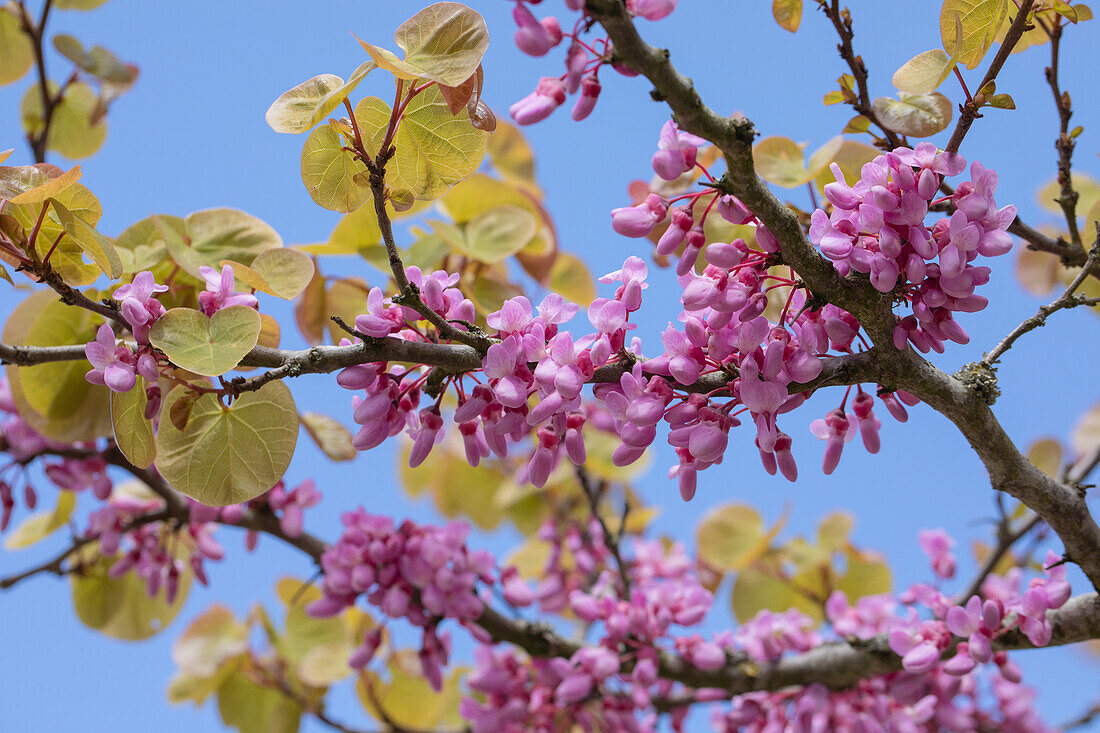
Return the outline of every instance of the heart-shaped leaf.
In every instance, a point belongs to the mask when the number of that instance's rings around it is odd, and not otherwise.
[[[301,153],[301,178],[313,200],[322,207],[344,213],[358,210],[370,197],[370,190],[364,177],[366,167],[356,159],[355,154],[346,149],[340,135],[329,124],[316,128],[308,137]]]
[[[125,393],[111,391],[111,411],[116,445],[131,464],[140,468],[146,468],[153,463],[156,453],[155,441],[152,423],[145,416],[147,398],[143,380],[139,380],[135,386]]]
[[[264,251],[253,261],[251,266],[223,259],[219,265],[232,265],[236,278],[252,288],[286,300],[292,299],[302,292],[311,280],[315,269],[312,258],[304,252],[296,249],[280,248]]]
[[[900,93],[897,100],[884,97],[876,98],[873,103],[874,111],[884,126],[896,132],[913,137],[928,137],[945,129],[952,119],[952,104],[948,98],[936,91],[929,94],[915,95]]]
[[[285,92],[274,101],[265,114],[265,119],[275,132],[298,134],[311,129],[341,104],[344,100],[376,65],[372,60],[360,65],[346,82],[337,75],[325,74],[314,77]]]
[[[183,369],[205,376],[217,376],[232,370],[250,350],[256,346],[261,328],[260,314],[249,306],[237,305],[217,311],[210,319],[198,311],[186,308],[172,308],[155,322],[150,331],[149,342],[165,353],[172,362]]]
[[[405,51],[405,59],[400,59],[391,52],[360,40],[361,44],[377,65],[404,79],[424,78],[449,87],[459,86],[475,72],[488,46],[488,33],[483,17],[467,6],[452,2],[438,2],[424,9],[398,27],[394,37],[397,45]]]
[[[177,387],[165,398],[157,439],[157,469],[174,488],[202,503],[211,506],[224,506],[248,501],[268,491],[284,475],[295,449],[298,435],[298,414],[288,387],[282,381],[272,381],[254,392],[244,393],[226,408],[214,394],[204,394],[195,401],[185,428],[180,431],[168,418],[173,404],[185,394],[187,387]]]

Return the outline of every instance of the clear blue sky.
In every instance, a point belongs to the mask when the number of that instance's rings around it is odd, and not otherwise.
[[[265,108],[280,92],[317,73],[349,74],[365,57],[350,33],[388,45],[394,28],[424,2],[240,0],[178,3],[113,0],[94,13],[56,12],[51,29],[106,46],[143,69],[135,89],[113,108],[106,145],[83,165],[85,182],[104,203],[103,231],[112,235],[151,213],[179,214],[214,206],[235,206],[268,221],[291,243],[324,240],[339,217],[314,205],[300,183],[298,161],[303,137],[275,135],[263,122]],[[817,471],[821,447],[797,421],[813,418],[806,409],[787,421],[803,471],[796,486],[764,474],[745,429],[735,435],[724,465],[704,473],[696,499],[686,506],[663,475],[670,456],[661,450],[640,487],[647,501],[663,507],[656,531],[687,538],[707,507],[730,500],[754,503],[772,522],[789,506],[789,533],[810,532],[822,513],[845,508],[857,514],[856,543],[885,553],[894,568],[896,587],[929,577],[914,537],[922,527],[945,526],[960,542],[967,577],[970,539],[988,539],[993,499],[982,467],[950,423],[920,406],[904,426],[885,419],[882,453],[870,457],[853,445],[830,478]],[[134,644],[103,638],[75,621],[66,584],[44,577],[0,596],[0,729],[22,733],[68,730],[164,733],[219,729],[215,708],[169,707],[162,693],[173,670],[168,648],[187,622],[216,600],[243,612],[257,599],[274,606],[273,584],[278,575],[309,572],[302,558],[265,540],[256,554],[244,553],[239,535],[223,531],[230,559],[210,566],[212,589],[193,591],[174,627],[150,641]],[[846,106],[822,107],[820,100],[844,69],[826,20],[807,6],[802,29],[793,37],[770,20],[770,2],[685,1],[665,22],[640,24],[647,38],[671,49],[673,60],[717,111],[744,111],[763,133],[810,141],[811,151],[838,132],[851,114]],[[596,275],[616,268],[639,245],[611,233],[607,211],[626,202],[626,183],[650,175],[648,162],[667,112],[649,99],[647,83],[607,73],[596,113],[579,125],[563,110],[528,133],[538,156],[539,176],[565,248],[583,257]],[[1009,355],[1000,373],[1005,393],[995,408],[1009,433],[1023,444],[1040,435],[1066,436],[1080,412],[1095,401],[1096,315],[1074,311],[1057,315],[1057,325],[1029,335]],[[1035,190],[1054,175],[1056,116],[1042,73],[1046,47],[1011,57],[997,85],[1015,98],[1018,111],[991,111],[975,124],[962,152],[1000,171],[999,203],[1015,203],[1030,223],[1054,222],[1036,204]],[[406,501],[395,487],[393,446],[382,447],[349,464],[330,465],[303,439],[288,479],[315,478],[327,499],[307,516],[307,527],[324,537],[336,534],[340,510],[361,504],[373,511],[430,520],[431,507]],[[852,2],[857,48],[869,65],[874,96],[893,94],[888,78],[907,58],[938,45],[937,3],[868,2]],[[510,2],[469,0],[487,19],[492,40],[485,62],[487,100],[501,116],[545,74],[559,74],[559,55],[530,60],[513,48]],[[1098,659],[1068,648],[1017,656],[1052,723],[1071,717],[1093,702],[1100,678]],[[1078,167],[1097,175],[1099,104],[1094,93],[1098,20],[1067,32],[1061,76],[1085,132],[1078,140]],[[963,320],[974,341],[936,360],[949,372],[974,359],[1039,305],[1013,283],[1010,255],[995,262],[988,309]],[[305,377],[292,385],[301,409],[322,409],[351,425],[349,396],[324,377]],[[30,78],[0,90],[0,148],[17,147],[12,163],[28,162],[16,108]],[[638,332],[651,344],[676,307],[675,282],[658,272]],[[347,690],[331,693],[333,712],[354,725],[371,727]],[[21,569],[47,548],[0,555],[0,575]],[[330,263],[326,272],[356,273],[379,285],[382,279],[365,265],[346,259]],[[517,538],[504,529],[474,542],[503,553]],[[300,344],[291,321],[284,321],[284,346]],[[366,95],[386,89],[380,75],[359,88]],[[817,398],[821,416],[840,399],[839,393]],[[558,13],[563,4],[552,0],[538,9]],[[17,300],[4,290],[4,313]],[[805,207],[804,191],[786,195]],[[67,66],[51,57],[56,76]]]

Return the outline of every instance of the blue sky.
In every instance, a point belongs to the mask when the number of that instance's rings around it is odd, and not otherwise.
[[[348,75],[365,57],[350,33],[389,46],[394,28],[426,2],[241,0],[174,3],[113,0],[92,13],[56,12],[50,29],[103,45],[143,69],[135,89],[113,108],[106,145],[83,165],[84,181],[103,202],[102,230],[111,235],[151,213],[178,214],[215,206],[237,207],[270,222],[289,243],[324,241],[340,216],[314,206],[299,180],[300,137],[274,134],[263,121],[264,110],[280,92],[317,73]],[[967,577],[970,539],[988,539],[993,502],[984,470],[952,425],[926,408],[916,407],[904,426],[884,418],[883,451],[871,457],[852,444],[832,477],[817,472],[822,448],[801,425],[839,403],[839,391],[817,398],[819,413],[805,409],[788,419],[803,477],[793,485],[762,472],[749,433],[735,433],[724,465],[703,474],[695,501],[686,505],[663,475],[671,456],[661,450],[639,488],[649,503],[662,507],[656,531],[689,539],[702,512],[721,501],[750,502],[772,522],[789,509],[788,534],[812,532],[816,520],[827,511],[846,508],[858,516],[855,543],[883,552],[894,567],[895,586],[928,579],[929,571],[914,539],[919,528],[943,526],[959,539]],[[161,733],[218,729],[217,710],[169,706],[162,695],[172,671],[169,646],[188,621],[217,600],[243,613],[255,599],[274,607],[274,579],[310,570],[300,557],[267,540],[250,556],[227,530],[228,561],[210,567],[213,588],[193,591],[174,627],[150,641],[134,644],[103,638],[74,620],[66,584],[42,577],[0,597],[0,628],[4,628],[0,697],[5,731],[144,731],[154,724]],[[783,135],[816,148],[841,130],[851,111],[819,103],[844,69],[828,21],[808,6],[797,36],[780,29],[770,18],[770,2],[687,1],[662,23],[640,23],[646,38],[671,50],[673,60],[717,111],[746,113],[764,135]],[[608,210],[625,204],[629,180],[650,177],[649,160],[667,110],[649,100],[647,82],[605,74],[603,96],[589,120],[574,124],[565,109],[527,132],[564,248],[581,256],[597,276],[643,248],[610,232]],[[999,373],[1004,392],[995,409],[1010,435],[1023,444],[1040,435],[1066,436],[1080,413],[1099,398],[1094,377],[1096,315],[1064,311],[1054,325],[1028,335],[1007,357]],[[1055,222],[1037,206],[1035,190],[1054,176],[1057,117],[1041,72],[1049,53],[1045,47],[1011,57],[997,87],[1013,95],[1017,111],[992,110],[976,123],[962,151],[1000,172],[999,203],[1015,203],[1029,223]],[[346,464],[328,464],[304,438],[287,477],[293,482],[312,475],[327,498],[307,516],[307,527],[325,537],[335,536],[340,511],[361,504],[373,511],[431,521],[434,511],[396,491],[394,450],[387,445]],[[870,67],[872,95],[891,96],[890,76],[907,58],[938,45],[938,3],[852,2],[857,48]],[[487,101],[501,116],[543,76],[560,74],[559,54],[530,60],[511,44],[510,4],[499,0],[469,0],[486,17],[492,41],[485,60]],[[1019,655],[1017,660],[1040,691],[1039,705],[1053,723],[1071,717],[1093,702],[1100,671],[1096,658],[1071,649]],[[1015,286],[1010,255],[994,261],[989,308],[962,321],[973,338],[969,346],[952,348],[936,362],[950,371],[978,357],[1041,302]],[[1097,20],[1066,33],[1061,85],[1073,95],[1076,123],[1086,127],[1078,142],[1078,167],[1098,177],[1096,122],[1100,117],[1094,74]],[[677,291],[667,272],[653,274],[638,332],[649,345],[676,311]],[[349,397],[329,379],[311,376],[291,384],[301,409],[320,409],[351,425]],[[12,163],[28,162],[16,108],[30,78],[0,90],[0,148],[17,147]],[[331,693],[333,712],[354,725],[371,727],[347,690]],[[325,272],[362,275],[373,285],[383,279],[362,262],[333,260]],[[0,553],[0,575],[32,563],[43,547],[20,554]],[[517,538],[508,529],[473,541],[502,554]],[[284,346],[300,345],[286,307],[270,311],[284,321]],[[388,89],[380,74],[359,87],[363,96]],[[807,196],[799,190],[780,194],[805,208]],[[552,0],[537,8],[541,13],[563,11],[562,3]],[[7,311],[17,298],[6,289],[0,296]],[[59,77],[66,64],[52,57],[49,65]],[[952,81],[943,90],[954,99],[960,96]],[[966,72],[972,88],[981,74]]]

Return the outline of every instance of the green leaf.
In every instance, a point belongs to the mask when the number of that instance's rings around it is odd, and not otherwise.
[[[172,308],[154,323],[149,335],[150,343],[165,353],[174,364],[194,373],[206,376],[218,376],[232,370],[257,343],[261,327],[260,315],[255,309],[240,304],[216,311],[210,319],[199,311],[186,308]]]
[[[346,82],[337,75],[325,74],[314,77],[283,93],[270,106],[265,115],[265,119],[275,132],[297,134],[311,129],[338,107],[376,65],[372,60],[360,65]]]
[[[1026,455],[1029,461],[1038,468],[1052,478],[1057,478],[1063,463],[1063,449],[1061,443],[1055,438],[1044,438],[1031,443],[1027,450]]]
[[[76,81],[66,87],[61,101],[54,109],[47,139],[47,147],[71,159],[87,157],[95,153],[104,142],[107,132],[106,121],[95,119],[99,106],[98,96],[88,85]],[[22,99],[21,112],[25,129],[30,133],[37,134],[45,126],[40,92],[37,87],[31,87]],[[50,94],[57,94],[56,83],[49,82],[47,86]]]
[[[1016,109],[1015,103],[1011,95],[1005,93],[997,94],[990,97],[988,104],[994,108],[1005,109]]]
[[[26,519],[5,537],[4,548],[8,550],[16,550],[25,548],[34,544],[48,536],[58,529],[66,525],[73,512],[76,502],[76,497],[74,491],[60,490],[58,496],[58,503],[52,511],[45,511],[39,512]]]
[[[293,299],[303,291],[313,277],[314,269],[312,258],[301,250],[286,248],[278,248],[264,251],[256,257],[251,266],[228,260],[221,260],[220,265],[230,264],[234,270],[235,277],[251,288],[287,300]]]
[[[130,463],[139,468],[146,468],[152,464],[156,455],[156,448],[152,422],[144,417],[147,399],[144,380],[139,379],[133,388],[125,393],[111,392],[111,411],[116,445]]]
[[[166,265],[169,272],[173,267],[173,261],[167,260],[168,252],[163,236],[158,228],[158,224],[172,231],[182,245],[183,239],[186,235],[186,224],[182,218],[165,215],[160,215],[141,220],[126,228],[116,239],[114,243],[123,265],[124,274],[132,274],[145,270],[152,270],[156,276],[156,268]]]
[[[1079,418],[1071,436],[1071,442],[1078,455],[1084,455],[1100,446],[1100,402]]]
[[[892,78],[892,83],[898,90],[911,94],[923,94],[931,92],[938,88],[950,74],[957,61],[941,49],[933,49],[917,55],[901,66],[894,74]]]
[[[66,9],[86,11],[94,9],[104,4],[108,0],[54,0],[53,7],[59,9]]]
[[[59,194],[80,179],[81,175],[80,165],[76,165],[68,171],[46,181],[15,196],[9,198],[9,202],[13,204],[20,204],[41,203]]]
[[[803,146],[785,137],[771,137],[763,139],[754,146],[753,153],[754,161],[757,172],[763,179],[778,186],[793,188],[804,184],[811,180],[827,167],[832,158],[840,151],[844,142],[842,137],[836,136],[812,154],[808,167],[804,160]]]
[[[750,566],[739,572],[734,582],[731,598],[733,612],[739,622],[744,623],[763,610],[782,612],[793,607],[816,619],[822,619],[822,608],[802,594],[798,592],[791,583],[775,578],[758,563]]]
[[[370,198],[370,191],[364,176],[366,169],[350,150],[345,149],[341,136],[330,126],[326,125],[311,132],[306,141],[301,154],[301,178],[311,197],[317,204],[325,208],[345,213],[357,210]]]
[[[573,255],[563,251],[556,258],[551,267],[548,286],[549,290],[561,294],[565,299],[578,304],[583,308],[587,307],[596,296],[596,288],[589,270],[582,260]]]
[[[803,6],[802,0],[773,0],[772,8],[773,16],[777,23],[785,29],[793,33],[797,31],[800,25],[802,16]]]
[[[53,38],[53,44],[57,51],[70,60],[80,68],[90,74],[108,83],[128,86],[136,79],[135,73],[108,50],[100,46],[94,46],[90,51],[86,51],[79,40],[68,34],[59,34]]]
[[[849,140],[845,140],[831,162],[836,162],[848,181],[852,182],[860,179],[862,166],[879,155],[881,151],[869,145]],[[815,178],[814,182],[819,191],[824,191],[824,186],[835,180],[830,168],[826,167]]]
[[[94,226],[72,212],[56,199],[50,199],[50,203],[70,239],[111,279],[118,279],[123,273],[121,260],[112,243],[105,237],[95,230]]]
[[[338,462],[353,460],[359,453],[352,444],[352,433],[338,421],[328,416],[319,413],[307,412],[299,416],[301,425],[323,453],[331,460]]]
[[[459,86],[475,72],[488,46],[488,32],[481,14],[459,3],[437,2],[424,9],[398,27],[394,37],[397,46],[406,52],[403,60],[391,52],[359,40],[361,44],[377,65],[404,79],[424,78],[449,87]]]
[[[817,542],[821,549],[828,554],[841,549],[848,545],[849,539],[854,523],[854,517],[846,512],[835,512],[828,515],[821,520],[817,530]]]
[[[767,535],[764,529],[763,519],[755,509],[744,504],[728,503],[709,511],[703,518],[695,533],[699,559],[716,569],[723,571],[736,571],[745,567],[767,550]]]
[[[472,259],[482,262],[491,263],[501,262],[522,249],[536,233],[538,223],[534,216],[523,208],[508,205],[497,207],[479,215],[466,226],[460,250]]]
[[[62,442],[89,441],[112,433],[109,405],[109,391],[106,387],[90,384],[84,376],[92,367],[85,359],[24,367],[8,366],[6,371],[15,404],[21,417],[46,437]],[[38,291],[19,304],[11,314],[0,337],[5,344],[33,346],[58,346],[85,343],[93,340],[101,318],[86,310],[69,306],[59,301],[53,291]]]
[[[272,381],[254,392],[245,393],[225,408],[213,394],[204,394],[196,400],[185,429],[181,431],[171,424],[167,412],[187,388],[179,386],[165,398],[157,440],[157,467],[166,480],[177,490],[209,506],[221,506],[248,501],[268,491],[284,475],[294,451],[298,434],[297,410],[289,390],[282,381]]]
[[[187,596],[191,581],[191,573],[185,562],[180,577],[177,595],[172,605],[166,602],[163,590],[155,597],[148,596],[145,581],[132,571],[117,578],[109,577],[108,572],[116,559],[97,558],[82,566],[82,573],[70,575],[74,608],[79,619],[87,626],[113,638],[128,640],[139,640],[147,638],[161,631],[175,619]]]
[[[296,702],[276,688],[257,685],[243,670],[238,670],[224,681],[218,691],[218,709],[224,723],[235,728],[241,733],[296,733],[299,727],[302,710]]]
[[[898,94],[899,100],[882,97],[876,98],[873,102],[874,111],[884,126],[898,133],[913,137],[927,137],[945,129],[950,122],[953,114],[952,104],[948,98],[937,92],[919,95],[911,95],[903,92]]]
[[[958,62],[966,65],[969,70],[978,66],[995,39],[997,31],[1008,12],[1009,0],[945,0],[942,6],[940,16],[940,30],[944,49],[958,56]],[[958,35],[958,29],[961,24],[961,40]]]
[[[444,680],[443,688],[439,693],[433,690],[421,672],[416,653],[409,650],[400,650],[392,656],[389,664],[390,682],[384,682],[376,673],[368,671],[361,675],[357,688],[360,700],[366,710],[377,719],[403,729],[425,730],[452,727],[461,720],[457,716],[459,703],[462,697],[459,681],[464,672],[462,668],[454,669]]]
[[[259,219],[236,209],[218,208],[195,212],[186,216],[181,229],[178,218],[159,215],[151,217],[157,229],[153,241],[154,248],[162,241],[173,261],[188,274],[202,283],[201,266],[207,266],[218,269],[221,260],[230,260],[248,265],[261,253],[270,249],[282,247],[282,240],[274,229]]]
[[[235,619],[232,610],[220,605],[214,605],[194,620],[172,646],[171,653],[172,660],[183,671],[199,677],[212,677],[226,660],[246,652],[248,648],[248,628]]]
[[[0,7],[0,85],[6,85],[18,80],[30,69],[34,61],[34,51],[30,39],[22,30],[20,21],[12,10],[6,7]]]
[[[428,200],[437,198],[458,182],[475,173],[485,154],[487,133],[473,128],[466,114],[452,115],[439,88],[434,86],[419,93],[410,101],[399,124],[394,142],[396,154],[387,166],[386,180],[389,187],[411,190],[417,199]],[[390,107],[379,98],[369,97],[359,101],[355,114],[364,135],[369,137],[368,148],[376,151],[381,147],[390,118]]]
[[[891,572],[881,556],[873,552],[853,549],[847,550],[847,572],[838,582],[837,589],[843,591],[851,602],[864,596],[888,593],[891,588]]]

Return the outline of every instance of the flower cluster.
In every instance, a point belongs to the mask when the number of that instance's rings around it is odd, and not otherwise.
[[[360,595],[390,618],[402,618],[424,630],[420,659],[424,675],[438,691],[442,683],[441,671],[449,661],[449,637],[437,634],[437,626],[446,617],[470,623],[482,614],[483,604],[476,591],[478,582],[491,585],[494,581],[495,560],[488,552],[467,550],[465,540],[470,527],[457,521],[443,527],[421,526],[407,520],[396,526],[391,518],[371,514],[359,509],[342,515],[344,531],[336,545],[326,551],[321,559],[324,572],[323,597],[308,606],[307,612],[319,617],[335,615],[354,603]],[[367,635],[353,659],[356,666],[366,666],[379,646],[378,631]]]
[[[867,273],[873,286],[884,294],[898,290],[913,312],[900,320],[893,339],[899,350],[908,342],[921,351],[942,351],[945,340],[965,344],[970,336],[953,318],[955,312],[974,312],[983,309],[989,301],[974,290],[989,280],[990,268],[972,264],[979,255],[988,257],[1006,254],[1013,244],[1006,230],[1016,216],[1015,206],[996,207],[994,199],[998,175],[975,161],[970,167],[971,180],[961,183],[950,198],[936,199],[942,180],[963,172],[966,162],[959,154],[940,153],[932,143],[919,143],[915,149],[899,148],[876,158],[862,167],[860,180],[849,187],[838,165],[831,165],[836,181],[825,186],[825,196],[834,207],[830,215],[818,208],[811,217],[810,238],[842,273]],[[955,213],[926,226],[930,206],[950,201]]]
[[[538,19],[527,5],[538,4],[539,0],[517,0],[513,10],[513,18],[517,27],[514,36],[515,45],[524,53],[536,57],[544,56],[565,41],[569,42],[565,57],[565,72],[558,77],[542,77],[531,94],[512,105],[509,110],[511,116],[520,125],[534,124],[545,119],[567,100],[568,95],[579,94],[570,116],[577,121],[585,119],[594,109],[602,88],[597,74],[604,64],[611,64],[615,70],[626,76],[636,75],[629,69],[612,63],[612,48],[607,37],[588,42],[582,37],[592,25],[583,14],[575,20],[570,32],[563,31],[561,23],[554,15]],[[651,20],[659,20],[670,14],[676,8],[676,0],[628,0],[627,7],[634,15]],[[567,7],[574,11],[584,11],[584,0],[566,0]]]

